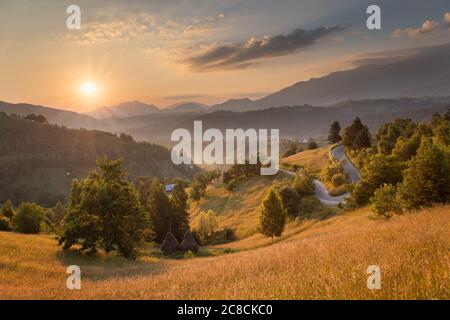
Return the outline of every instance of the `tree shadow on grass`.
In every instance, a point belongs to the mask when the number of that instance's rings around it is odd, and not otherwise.
[[[138,276],[149,276],[163,272],[166,268],[163,262],[152,256],[144,255],[137,260],[133,261],[119,256],[114,253],[107,254],[103,253],[91,254],[82,254],[76,251],[69,251],[59,250],[56,254],[56,258],[62,263],[67,266],[72,265],[76,265],[80,267],[82,273],[82,277],[94,281],[98,281],[113,278],[130,278]]]

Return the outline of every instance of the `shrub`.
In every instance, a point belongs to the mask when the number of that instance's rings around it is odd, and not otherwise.
[[[293,188],[286,186],[281,189],[279,193],[285,210],[287,215],[291,217],[294,217],[298,215],[299,207],[300,196],[298,194]]]
[[[1,214],[5,217],[9,219],[11,219],[13,218],[15,214],[13,205],[11,201],[9,200],[7,200],[2,207],[0,211],[0,215]]]
[[[0,231],[11,231],[11,225],[10,220],[6,217],[2,215],[0,215]]]
[[[413,157],[404,173],[404,179],[402,183],[399,187],[399,194],[406,209],[411,210],[416,210],[421,208],[430,206],[435,203],[445,203],[450,201],[450,193],[449,189],[450,181],[450,152],[446,149],[432,143],[429,138],[424,138],[416,155]]]
[[[293,187],[299,196],[301,197],[314,194],[315,188],[313,181],[311,177],[303,173],[297,175],[293,183]]]
[[[380,215],[389,217],[395,214],[402,214],[402,209],[401,205],[397,196],[397,191],[396,187],[391,184],[385,184],[377,189],[374,193],[373,197],[371,198],[372,206],[373,210]]]
[[[343,185],[347,182],[346,176],[344,174],[340,173],[336,174],[331,177],[331,182],[335,188],[336,187]]]
[[[307,147],[308,150],[313,150],[318,148],[318,144],[314,141],[309,141]]]
[[[45,214],[45,210],[41,207],[34,203],[30,203],[22,203],[19,208],[18,211],[14,217],[14,226],[17,231],[22,233],[31,234],[39,234],[41,227],[41,222],[43,221]]]
[[[299,211],[298,216],[300,217],[304,217],[304,216],[314,212],[321,208],[321,202],[314,196],[305,196],[300,200],[299,205]]]

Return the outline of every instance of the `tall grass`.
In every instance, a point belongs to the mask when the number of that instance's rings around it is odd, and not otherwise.
[[[82,258],[61,253],[52,239],[42,236],[25,236],[0,232],[0,298],[117,299],[302,299],[450,299],[450,206],[439,206],[434,208],[385,220],[369,220],[370,210],[363,209],[316,223],[281,242],[274,245],[222,256],[181,260],[156,260],[150,257],[143,257],[139,262],[128,262],[118,257],[101,255],[96,258]],[[65,289],[65,267],[70,264],[79,264],[82,269],[82,291],[76,292]],[[367,266],[376,264],[381,268],[381,290],[370,290],[366,288]]]

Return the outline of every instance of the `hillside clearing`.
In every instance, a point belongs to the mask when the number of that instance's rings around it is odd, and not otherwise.
[[[180,260],[159,260],[151,256],[142,257],[138,262],[130,262],[115,256],[81,257],[61,251],[51,237],[42,235],[34,236],[6,233],[0,233],[0,298],[27,299],[207,299],[450,299],[450,257],[448,249],[450,245],[450,206],[439,206],[421,212],[395,217],[389,220],[373,220],[368,217],[373,214],[366,208],[331,218],[315,224],[284,242],[258,249],[221,256]],[[65,267],[76,263],[82,268],[82,290],[70,291],[65,288]],[[367,267],[374,264],[379,265],[382,273],[382,289],[373,291],[366,289]]]
[[[310,173],[314,175],[318,175],[323,168],[326,167],[329,161],[329,154],[330,146],[324,147],[312,150],[306,150],[293,155],[286,158],[281,159],[281,166],[287,169],[291,170],[296,165],[305,169]]]

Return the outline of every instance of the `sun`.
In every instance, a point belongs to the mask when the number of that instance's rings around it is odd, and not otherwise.
[[[90,96],[94,95],[97,91],[97,86],[95,83],[91,82],[86,82],[82,84],[80,88],[82,93],[85,95]]]

